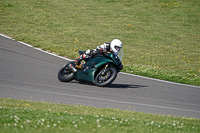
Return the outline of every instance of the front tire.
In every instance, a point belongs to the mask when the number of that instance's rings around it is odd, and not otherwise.
[[[58,78],[60,82],[69,82],[73,80],[73,74],[70,69],[66,68],[68,67],[64,67],[60,69],[58,73]]]
[[[104,71],[103,69],[99,72],[95,78],[95,84],[100,87],[108,86],[109,85],[116,79],[117,75],[117,70],[115,68],[111,68],[104,74],[101,73]]]

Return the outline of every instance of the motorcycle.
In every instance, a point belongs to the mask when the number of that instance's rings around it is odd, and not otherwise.
[[[81,81],[86,82],[91,82],[95,84],[96,86],[101,87],[107,86],[109,85],[116,79],[118,71],[119,73],[123,68],[123,66],[121,60],[123,56],[123,52],[121,49],[118,55],[116,55],[111,52],[109,52],[105,54],[98,54],[94,57],[89,60],[85,60],[85,63],[81,63],[81,65],[77,66],[75,63],[75,61],[72,61],[63,66],[58,72],[58,77],[59,81],[64,82],[69,82],[73,80]],[[79,51],[79,53],[80,55],[84,53],[86,51]]]

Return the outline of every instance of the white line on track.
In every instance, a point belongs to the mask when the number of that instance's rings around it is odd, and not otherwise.
[[[121,72],[120,73],[122,74],[131,76],[135,77],[139,77],[140,78],[152,80],[166,83],[177,85],[183,86],[196,88],[200,88],[200,86],[196,86],[184,84],[172,82],[158,79],[151,78],[137,75],[127,73]],[[74,61],[68,58],[56,55],[57,54],[50,53],[46,51],[44,51],[38,48],[36,48],[29,44],[23,43],[25,42],[17,41],[18,42],[21,44],[22,44],[29,47],[33,47],[33,48],[42,52],[56,57],[69,61]],[[2,36],[9,39],[13,40],[15,39],[11,39],[13,38],[7,36],[0,33],[0,36]]]

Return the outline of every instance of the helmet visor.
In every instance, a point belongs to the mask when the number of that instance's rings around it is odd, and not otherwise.
[[[115,49],[118,51],[120,51],[120,48],[122,47],[116,46],[115,45]]]

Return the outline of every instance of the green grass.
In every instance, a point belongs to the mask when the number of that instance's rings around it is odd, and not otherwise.
[[[127,0],[43,0],[0,0],[0,33],[10,36],[17,40],[25,42],[37,47],[54,52],[72,59],[76,59],[78,56],[77,50],[84,50],[96,48],[96,46],[106,42],[112,41],[112,39],[117,38],[123,42],[123,48],[124,52],[123,63],[125,67],[123,71],[126,72],[166,80],[182,83],[196,85],[200,85],[200,19],[200,4],[199,0]]]
[[[0,128],[1,132],[21,132],[19,133],[28,132],[46,132],[50,133],[61,132],[86,132],[91,133],[95,132],[100,133],[113,132],[111,133],[120,132],[118,133],[126,132],[130,132],[147,133],[149,132],[156,133],[160,132],[165,133],[184,133],[200,133],[200,119],[190,118],[185,118],[168,116],[164,116],[151,114],[132,112],[106,108],[107,109],[95,108],[79,105],[80,106],[48,103],[40,102],[36,102],[10,99],[0,98]]]

